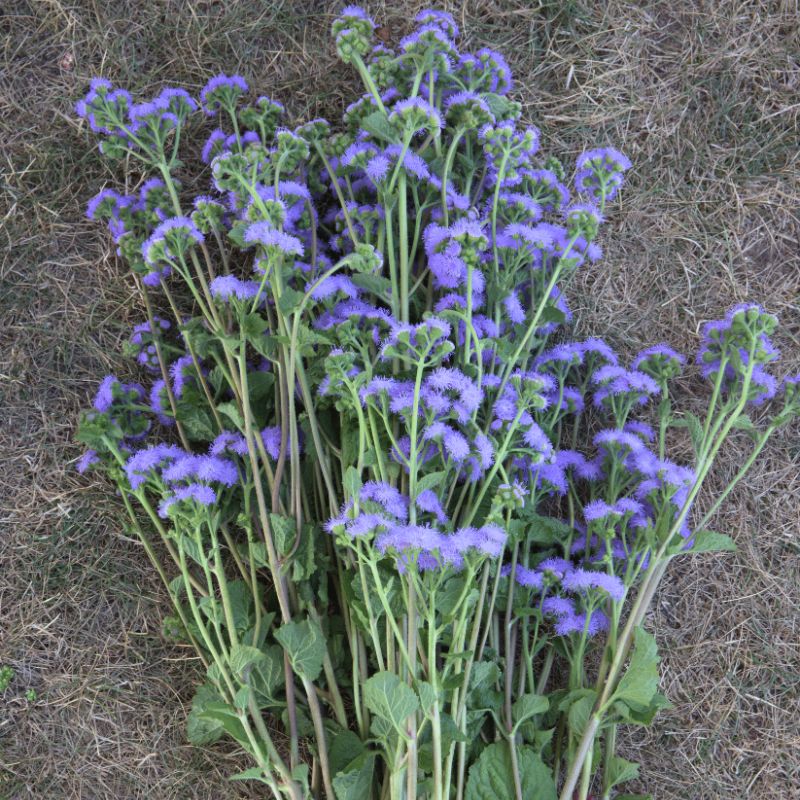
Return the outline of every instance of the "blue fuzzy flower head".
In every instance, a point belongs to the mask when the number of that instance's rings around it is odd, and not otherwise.
[[[221,109],[233,114],[240,98],[247,92],[249,87],[244,79],[238,75],[228,76],[224,74],[219,74],[208,81],[201,91],[200,98],[205,113],[210,116],[215,116]]]
[[[150,427],[150,421],[144,413],[143,399],[145,395],[143,387],[137,383],[123,383],[115,375],[108,375],[101,382],[94,397],[93,408],[84,414],[80,429],[81,440],[99,452],[109,453],[109,439],[118,442],[121,449],[126,449],[130,443],[142,439],[147,433]]]
[[[495,122],[495,117],[488,104],[480,95],[473,92],[458,92],[450,96],[445,104],[445,115],[449,124],[457,128],[472,129],[478,129]]]
[[[433,25],[439,27],[452,41],[459,37],[459,29],[453,17],[450,13],[444,11],[432,9],[426,9],[419,12],[413,20],[421,26]]]
[[[92,131],[119,137],[125,140],[126,136],[124,129],[133,102],[130,94],[124,90],[114,90],[111,83],[107,80],[102,78],[93,78],[90,84],[90,88],[85,97],[76,104],[75,111],[78,116],[87,120]]]
[[[778,325],[777,318],[756,304],[740,304],[729,310],[724,319],[709,322],[703,328],[701,345],[695,361],[700,365],[703,376],[715,381],[719,379],[724,390],[730,392],[747,391],[748,401],[757,405],[774,396],[778,388],[777,380],[765,370],[765,366],[776,359],[779,354],[769,338]]]
[[[136,358],[138,363],[152,373],[156,373],[160,371],[155,341],[160,341],[166,331],[170,331],[171,323],[167,320],[154,315],[153,319],[154,327],[151,328],[150,320],[134,326],[132,333],[125,347],[125,353]]]
[[[594,394],[594,403],[598,408],[603,406],[613,409],[618,409],[620,402],[632,405],[641,405],[646,404],[649,398],[660,394],[660,388],[657,382],[650,376],[637,370],[626,370],[621,367],[613,365],[607,365],[598,369],[593,373],[591,381],[597,387]]]
[[[165,262],[183,258],[192,247],[205,241],[205,237],[189,217],[177,216],[168,219],[157,226],[150,236],[142,245],[142,255],[147,265],[154,267]]]
[[[578,191],[587,194],[604,205],[605,201],[613,199],[624,181],[624,174],[632,165],[629,159],[617,150],[613,148],[600,148],[584,152],[577,159],[577,171],[575,179],[575,186]]]
[[[86,217],[91,220],[109,219],[118,215],[122,198],[116,191],[109,189],[103,189],[88,202],[86,209]]]
[[[258,293],[260,284],[256,281],[244,281],[233,275],[218,276],[212,280],[209,286],[210,293],[214,299],[226,302],[236,300],[243,301],[252,300]]]
[[[135,383],[126,384],[119,381],[115,375],[108,375],[101,382],[97,390],[93,403],[94,409],[101,413],[106,413],[112,410],[118,403],[138,402],[143,396],[144,392],[141,386]]]
[[[440,24],[432,23],[422,25],[413,32],[402,39],[399,44],[399,49],[405,57],[424,70],[445,73],[450,71],[454,60],[458,55],[455,45],[451,39]]]
[[[163,110],[173,114],[181,121],[185,119],[192,113],[197,111],[198,107],[197,103],[185,89],[177,87],[165,87],[154,100]]]
[[[301,240],[276,228],[268,221],[255,222],[247,228],[244,235],[245,243],[258,245],[271,257],[302,257],[305,249]]]

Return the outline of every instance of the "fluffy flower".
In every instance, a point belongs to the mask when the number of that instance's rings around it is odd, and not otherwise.
[[[248,227],[244,235],[245,242],[252,244],[259,244],[267,248],[272,248],[288,256],[297,256],[302,257],[304,253],[304,247],[301,241],[296,237],[276,229],[268,222],[263,221],[254,223]]]
[[[215,278],[210,282],[209,289],[212,296],[217,299],[226,301],[235,298],[242,301],[255,298],[258,292],[260,284],[256,281],[244,281],[233,275],[223,275]]]

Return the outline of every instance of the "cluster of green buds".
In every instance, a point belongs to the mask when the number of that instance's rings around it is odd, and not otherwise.
[[[598,208],[592,204],[586,203],[579,203],[571,206],[567,211],[566,216],[566,220],[568,232],[571,237],[580,235],[584,237],[587,241],[591,241],[597,237],[600,225],[603,221],[603,217]]]
[[[447,102],[445,115],[448,125],[466,130],[479,129],[486,125],[491,124],[495,121],[495,117],[485,100],[478,95],[471,93],[463,93],[452,98]]]
[[[231,116],[235,115],[238,102],[244,94],[248,91],[248,87],[244,79],[237,75],[230,76],[219,75],[209,81],[201,92],[201,100],[207,114],[214,115],[220,110],[228,112]]]
[[[453,342],[449,339],[450,327],[445,321],[436,317],[430,316],[418,325],[408,325],[396,326],[386,341],[381,351],[381,357],[387,360],[395,358],[411,367],[416,368],[418,364],[423,363],[429,368],[442,364],[455,348]]]
[[[267,142],[272,139],[280,119],[284,112],[283,105],[265,96],[261,96],[253,104],[241,109],[238,114],[241,125],[247,129],[260,131],[262,142]]]
[[[488,125],[481,129],[480,134],[485,155],[498,172],[496,179],[500,182],[516,182],[524,176],[521,171],[528,166],[530,157],[537,151],[539,143],[539,132],[534,128],[530,127],[521,132],[517,131],[515,125],[508,123],[500,123],[493,125]]]
[[[657,381],[662,388],[669,381],[678,376],[681,372],[685,363],[685,357],[664,345],[657,345],[642,352],[635,360],[632,366]]]
[[[368,70],[370,75],[378,86],[392,86],[397,84],[402,73],[401,66],[394,53],[393,53],[382,45],[378,45],[372,50],[368,64]]]
[[[191,216],[192,221],[199,230],[205,234],[209,233],[213,230],[221,230],[223,219],[225,215],[225,209],[222,204],[208,196],[199,196],[194,203],[195,209]]]
[[[150,421],[147,413],[149,409],[144,401],[144,389],[137,383],[122,383],[113,376],[108,376],[101,384],[95,399],[93,408],[84,414],[81,427],[81,441],[94,449],[101,451],[107,450],[107,442],[137,441],[146,435],[150,427]]]
[[[498,214],[502,219],[512,224],[529,222],[533,217],[537,217],[541,214],[541,210],[525,195],[519,193],[507,192],[503,192],[498,195],[498,200],[497,204]]]
[[[237,191],[248,178],[248,161],[244,154],[230,150],[216,155],[212,163],[212,175],[215,185],[219,191]]]
[[[443,124],[441,117],[437,110],[427,102],[418,97],[397,102],[389,115],[389,121],[397,133],[405,137],[426,132],[437,134],[441,131]]]
[[[362,9],[355,7],[347,7],[334,22],[332,28],[337,53],[344,63],[352,63],[356,58],[362,59],[371,51],[375,25]]]
[[[501,509],[512,512],[518,512],[524,508],[527,495],[527,492],[523,485],[517,482],[499,484],[495,499],[497,504]]]
[[[453,43],[439,25],[425,25],[400,41],[400,48],[406,57],[421,71],[447,71],[451,64],[451,60],[457,58],[458,54]]]
[[[366,374],[358,369],[356,362],[356,355],[351,351],[347,351],[341,348],[333,348],[324,361],[325,378],[319,391],[322,395],[334,398],[334,404],[337,410],[341,412],[352,411],[359,402],[358,391],[365,384]]]
[[[305,139],[291,131],[286,129],[276,131],[276,150],[275,163],[277,168],[284,172],[291,173],[298,169],[309,158],[310,152],[309,144]]]
[[[173,217],[159,225],[142,245],[142,255],[147,263],[153,265],[159,263],[173,263],[175,259],[182,259],[192,247],[204,240],[204,236],[188,217]]]
[[[525,372],[517,370],[510,375],[509,385],[515,390],[517,410],[536,411],[546,409],[548,402],[545,393],[548,387],[547,379],[535,373]]]
[[[355,245],[353,252],[348,255],[342,260],[356,273],[372,275],[380,273],[383,263],[383,257],[381,252],[372,245],[364,242],[360,242]]]

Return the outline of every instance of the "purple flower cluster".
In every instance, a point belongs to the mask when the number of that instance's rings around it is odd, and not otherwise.
[[[277,127],[284,107],[267,97],[247,102],[248,84],[239,75],[216,75],[200,91],[200,105],[214,127],[201,150],[211,178],[191,203],[171,173],[182,138],[174,133],[199,106],[187,91],[170,88],[144,103],[98,79],[76,110],[105,139],[106,152],[131,153],[160,169],[129,198],[105,188],[87,206],[89,218],[106,220],[120,252],[151,288],[173,274],[210,319],[177,319],[188,352],[165,340],[169,322],[137,326],[130,341],[140,365],[159,374],[150,391],[107,377],[96,394],[95,412],[131,429],[119,439],[123,453],[145,434],[128,420],[149,410],[162,424],[159,434],[203,442],[204,455],[155,442],[130,453],[124,471],[131,489],[161,492],[160,515],[190,514],[227,500],[252,465],[245,436],[220,427],[236,420],[241,387],[229,385],[228,345],[238,339],[243,359],[263,358],[271,372],[247,361],[253,412],[258,420],[257,461],[282,462],[301,452],[304,483],[324,456],[361,465],[360,489],[324,527],[343,541],[365,542],[402,570],[460,569],[468,558],[502,558],[508,533],[495,520],[569,506],[570,533],[554,544],[565,557],[515,566],[516,583],[541,595],[540,607],[559,635],[596,634],[609,624],[600,606],[624,600],[628,576],[647,568],[656,532],[677,523],[694,494],[697,475],[664,457],[663,441],[632,412],[652,413],[686,359],[664,343],[644,349],[627,369],[604,340],[553,340],[572,318],[562,288],[573,271],[602,257],[597,235],[632,163],[614,148],[589,149],[568,169],[540,153],[540,132],[520,123],[521,106],[507,97],[514,79],[503,56],[489,49],[460,53],[456,21],[447,12],[422,11],[396,51],[375,42],[377,25],[361,7],[348,6],[332,24],[338,53],[364,76],[367,92],[348,107],[339,133],[321,119],[291,130]],[[697,363],[724,395],[759,404],[777,393],[778,383],[767,367],[778,355],[770,340],[776,321],[758,306],[744,305],[705,327]],[[290,439],[289,406],[304,428],[316,423],[309,401],[327,414],[310,455]],[[286,386],[288,341],[299,355],[295,386]],[[797,378],[784,383],[787,408],[800,407]],[[98,444],[79,463],[81,471],[109,456]],[[214,407],[190,417],[189,407],[208,398]],[[219,269],[203,269],[222,250]],[[308,508],[321,508],[312,487]],[[158,364],[156,340],[167,362]]]
[[[724,391],[734,394],[745,393],[747,402],[754,405],[760,405],[776,396],[779,386],[776,377],[768,371],[767,366],[778,358],[779,352],[772,343],[770,337],[777,326],[777,319],[756,304],[741,304],[731,308],[723,319],[707,323],[703,328],[701,345],[696,360],[704,376],[719,383]]]

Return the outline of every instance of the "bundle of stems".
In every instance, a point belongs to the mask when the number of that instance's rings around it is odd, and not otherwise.
[[[240,76],[216,76],[200,92],[202,111],[216,123],[198,162],[186,154],[201,116],[197,101],[185,89],[169,88],[143,104],[98,78],[78,108],[138,192],[126,195],[105,188],[89,205],[89,217],[107,220],[121,257],[129,264],[146,319],[135,329],[128,348],[152,387],[105,377],[79,434],[90,448],[79,467],[100,469],[115,483],[127,516],[174,604],[164,632],[193,646],[207,673],[188,714],[188,738],[201,745],[229,735],[251,756],[253,767],[234,777],[261,782],[275,799],[441,800],[610,798],[638,767],[615,754],[617,726],[647,724],[667,701],[659,692],[655,641],[641,623],[671,560],[682,553],[732,549],[731,539],[706,528],[719,506],[748,470],[772,433],[800,411],[796,377],[778,385],[768,368],[778,355],[769,341],[778,321],[755,305],[738,306],[705,329],[696,364],[713,388],[705,418],[674,410],[669,387],[686,360],[665,344],[643,350],[628,368],[602,340],[568,341],[563,335],[572,318],[563,293],[576,271],[602,257],[596,239],[631,163],[612,147],[587,151],[577,159],[572,195],[561,162],[540,155],[538,130],[522,127],[506,61],[496,52],[459,53],[456,24],[445,12],[425,11],[395,51],[373,43],[375,24],[363,10],[349,6],[332,26],[337,49],[362,77],[366,93],[348,108],[338,132],[322,120],[281,129],[282,105],[265,97],[246,103],[247,85]],[[703,516],[693,506],[726,439],[736,428],[753,436],[752,454]],[[695,452],[691,467],[666,459],[667,434],[684,428]],[[190,193],[192,166],[211,184],[211,194]],[[746,412],[770,401],[759,427]]]

